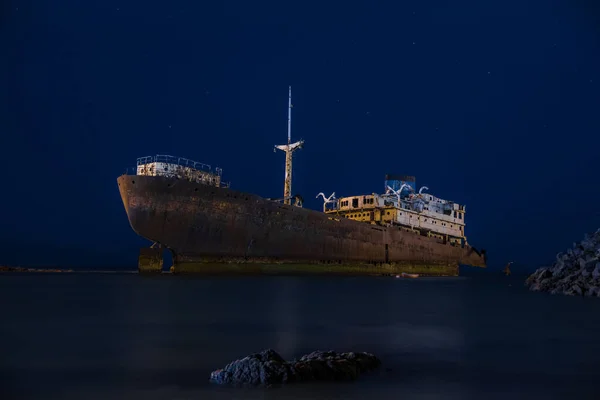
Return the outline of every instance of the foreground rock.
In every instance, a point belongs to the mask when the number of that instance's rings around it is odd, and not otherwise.
[[[586,235],[583,241],[574,245],[564,253],[557,254],[555,263],[550,267],[540,268],[528,277],[525,284],[533,291],[549,292],[553,294],[560,294],[582,296],[600,297],[600,229],[591,235]]]
[[[295,382],[318,381],[344,381],[357,379],[360,374],[374,370],[381,365],[380,360],[372,354],[366,353],[337,353],[333,351],[317,351],[303,356],[299,359],[287,362],[274,350],[269,349],[258,353],[252,354],[242,359],[231,362],[223,368],[212,372],[210,380],[215,383],[237,386],[268,386]]]

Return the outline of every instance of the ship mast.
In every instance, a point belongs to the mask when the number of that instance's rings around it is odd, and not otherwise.
[[[289,86],[288,116],[288,139],[286,145],[276,145],[275,148],[284,151],[286,154],[285,170],[284,193],[284,204],[291,204],[291,194],[292,172],[292,153],[303,146],[304,140],[299,141],[291,144],[291,111],[292,107],[291,98],[291,86]]]

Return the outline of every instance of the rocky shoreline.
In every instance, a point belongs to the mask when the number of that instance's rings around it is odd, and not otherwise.
[[[540,268],[527,278],[525,284],[531,291],[547,292],[554,294],[561,294],[575,296],[600,297],[600,228],[595,233],[588,235],[579,243],[574,243],[572,248],[563,253],[557,254],[556,259],[552,266]]]
[[[381,360],[369,353],[337,353],[333,351],[316,351],[303,356],[299,359],[288,362],[272,349],[268,349],[261,352],[252,354],[242,359],[236,360],[230,363],[223,368],[212,372],[210,377],[210,381],[217,384],[235,386],[260,386],[269,387],[275,385],[297,382],[318,381],[348,381],[357,379],[360,374],[376,370],[381,364]]]
[[[73,272],[73,270],[57,269],[39,269],[35,268],[17,267],[4,266],[0,266],[0,272],[49,272],[54,273],[69,272]]]

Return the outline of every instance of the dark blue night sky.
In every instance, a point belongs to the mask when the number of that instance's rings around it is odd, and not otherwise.
[[[148,244],[130,229],[115,180],[142,155],[173,154],[221,167],[234,188],[271,198],[283,194],[284,154],[273,152],[273,145],[286,141],[288,84],[293,86],[292,139],[306,139],[305,148],[295,154],[293,192],[303,194],[309,208],[320,209],[321,201],[314,198],[321,191],[342,196],[383,191],[385,173],[415,174],[418,186],[427,185],[433,194],[467,205],[467,235],[471,245],[488,249],[490,267],[497,268],[512,260],[515,268],[532,268],[553,260],[555,254],[600,226],[598,166],[600,138],[600,10],[592,1],[549,0],[364,2],[250,1],[7,1],[0,17],[0,145],[2,149],[0,264],[136,267],[138,248]]]

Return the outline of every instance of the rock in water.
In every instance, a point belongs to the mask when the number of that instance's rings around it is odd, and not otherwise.
[[[600,228],[593,235],[585,235],[583,242],[573,244],[573,248],[568,250],[564,253],[557,254],[555,263],[550,267],[540,268],[527,278],[525,285],[533,291],[549,292],[553,294],[563,294],[577,296],[583,296],[600,297]]]
[[[267,386],[287,383],[309,381],[327,381],[356,380],[360,374],[374,370],[381,365],[381,361],[375,356],[366,352],[356,353],[337,353],[333,351],[316,351],[303,356],[299,359],[288,362],[272,349],[268,349],[231,362],[223,368],[212,372],[209,380],[214,383],[238,386]]]

